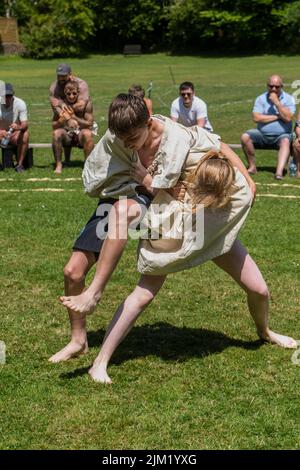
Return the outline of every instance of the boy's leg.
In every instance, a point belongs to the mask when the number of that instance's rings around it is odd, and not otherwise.
[[[108,330],[106,334],[99,354],[95,360],[92,367],[89,372],[92,378],[96,381],[104,383],[111,383],[111,380],[107,373],[107,366],[112,355],[120,343],[126,336],[131,329],[140,313],[147,307],[159,291],[163,284],[166,276],[147,276],[143,275],[140,280],[136,288],[118,308],[113,318],[110,323]]]
[[[64,129],[57,129],[53,131],[52,147],[55,161],[56,168],[55,166],[55,173],[60,174],[62,171],[62,158],[63,146],[67,146],[71,145],[71,140],[67,134],[66,130]]]
[[[94,253],[86,251],[74,251],[72,254],[70,259],[64,269],[65,289],[66,295],[74,295],[79,294],[84,290],[85,282],[85,276],[92,266],[96,261]],[[56,363],[57,362],[65,361],[79,354],[85,353],[88,349],[86,331],[86,318],[85,314],[79,315],[70,309],[68,309],[71,331],[71,341],[61,350],[52,356],[49,361]]]
[[[103,244],[97,264],[96,272],[93,280],[88,289],[78,296],[65,296],[61,298],[62,303],[67,307],[78,313],[83,313],[87,314],[92,313],[100,299],[105,287],[118,263],[126,246],[128,237],[128,225],[139,217],[141,213],[141,205],[133,199],[127,199],[115,203],[109,215],[108,228],[107,236]]]
[[[85,159],[87,158],[92,151],[94,147],[93,136],[92,132],[88,129],[82,129],[80,133],[78,139],[81,146],[83,147]]]
[[[271,343],[287,348],[293,348],[297,347],[296,341],[292,338],[278,334],[270,330],[268,325],[269,313],[269,294],[267,286],[260,271],[254,261],[240,242],[236,240],[231,250],[227,253],[213,260],[215,264],[232,276],[233,279],[244,289],[247,294],[248,305],[250,313],[256,325],[258,336],[262,339]]]

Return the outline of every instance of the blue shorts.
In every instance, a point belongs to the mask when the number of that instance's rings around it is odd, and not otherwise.
[[[85,226],[81,231],[73,246],[73,251],[86,251],[93,252],[97,260],[98,259],[104,240],[105,240],[108,228],[108,215],[111,208],[118,200],[118,199],[109,198],[100,200],[97,208]],[[151,197],[144,194],[135,195],[127,198],[133,200],[140,204],[143,212],[151,205]]]
[[[255,148],[258,149],[278,149],[279,147],[280,141],[284,138],[288,138],[290,143],[292,143],[293,139],[293,134],[291,133],[286,133],[278,135],[269,135],[263,134],[260,130],[256,129],[251,129],[245,132],[250,136],[250,137]]]

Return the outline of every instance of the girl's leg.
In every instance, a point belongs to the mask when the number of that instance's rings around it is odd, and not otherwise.
[[[136,288],[118,308],[110,324],[106,334],[99,354],[95,360],[93,365],[89,372],[92,378],[96,381],[104,383],[111,383],[111,380],[107,373],[107,366],[112,355],[120,343],[126,336],[132,327],[141,312],[146,308],[156,295],[164,283],[166,276],[148,276],[142,275],[140,280]]]
[[[269,309],[269,294],[267,286],[260,271],[254,261],[240,242],[236,240],[230,252],[213,260],[215,264],[232,276],[233,279],[244,289],[247,294],[248,305],[250,313],[256,325],[258,336],[264,340],[286,348],[296,348],[298,343],[292,338],[278,334],[270,330],[268,325]]]
[[[94,253],[86,251],[74,251],[72,254],[70,259],[64,269],[65,289],[66,295],[74,295],[79,294],[84,290],[85,284],[85,276],[92,266],[96,261]],[[51,357],[50,357],[49,361],[55,363],[67,360],[79,354],[86,353],[88,349],[86,330],[86,315],[84,314],[79,315],[70,309],[68,309],[71,331],[71,340],[66,346]]]
[[[68,295],[61,297],[61,301],[67,308],[71,309],[75,312],[82,314],[91,314],[95,309],[100,300],[105,287],[116,267],[126,246],[128,237],[128,225],[141,214],[141,205],[134,200],[128,198],[126,201],[116,202],[112,208],[109,215],[108,229],[108,233],[101,250],[99,258],[97,262],[95,275],[89,287],[81,295]]]

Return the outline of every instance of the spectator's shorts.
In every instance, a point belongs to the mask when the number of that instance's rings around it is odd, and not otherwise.
[[[293,139],[293,133],[286,133],[278,135],[269,135],[263,134],[260,130],[256,129],[251,129],[245,132],[250,136],[250,137],[252,141],[255,148],[258,149],[278,149],[279,147],[280,141],[284,138],[288,138],[290,143],[292,143]]]
[[[96,210],[80,233],[73,246],[74,252],[76,250],[93,252],[97,260],[98,259],[102,246],[107,234],[108,224],[108,215],[111,208],[119,199],[108,198],[110,199],[101,199]],[[142,194],[132,196],[127,199],[133,200],[140,204],[143,215],[151,204],[151,197],[143,194]]]

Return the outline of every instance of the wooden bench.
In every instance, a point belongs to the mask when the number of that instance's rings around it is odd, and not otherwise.
[[[17,147],[8,146],[7,148],[1,148],[2,154],[2,166],[0,163],[0,169],[11,168],[13,168],[14,164],[13,163],[13,156],[16,155]],[[23,164],[25,169],[30,169],[33,165],[33,149],[38,148],[52,148],[52,144],[50,143],[30,143]]]
[[[129,45],[125,45],[123,51],[123,53],[125,57],[129,55],[141,55],[142,51],[141,50],[141,45],[137,44],[131,44]]]

